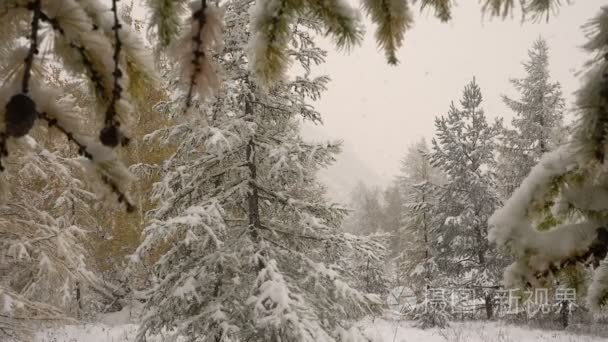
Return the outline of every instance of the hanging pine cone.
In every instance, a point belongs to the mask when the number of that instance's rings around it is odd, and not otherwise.
[[[119,143],[123,146],[129,145],[130,139],[122,133],[117,124],[112,124],[112,125],[104,127],[100,132],[99,138],[103,145],[110,147],[116,147]]]
[[[120,140],[121,133],[116,125],[109,125],[111,126],[106,126],[101,130],[99,138],[103,145],[111,147],[115,147],[119,144]]]
[[[14,137],[21,137],[26,135],[32,128],[38,115],[34,101],[26,95],[22,94],[19,94],[12,96],[6,106],[5,124],[6,126],[6,135]]]

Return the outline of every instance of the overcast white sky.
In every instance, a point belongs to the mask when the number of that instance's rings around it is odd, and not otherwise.
[[[579,47],[586,41],[581,26],[598,13],[601,5],[608,5],[607,0],[574,0],[572,4],[564,4],[557,15],[552,17],[548,23],[521,23],[519,16],[505,20],[482,18],[477,0],[462,0],[457,3],[452,22],[443,25],[430,13],[417,13],[414,27],[407,33],[404,45],[399,54],[400,63],[396,68],[386,65],[383,52],[377,50],[373,37],[374,27],[368,24],[365,43],[348,54],[337,52],[331,49],[326,64],[321,67],[321,73],[330,74],[332,81],[318,106],[324,118],[325,126],[313,129],[305,128],[305,135],[344,139],[347,150],[346,158],[357,158],[364,164],[352,171],[352,178],[367,166],[371,171],[361,172],[360,177],[373,184],[386,184],[398,171],[400,159],[409,144],[423,137],[431,138],[434,132],[433,120],[436,115],[443,115],[452,100],[457,101],[465,84],[475,76],[484,96],[484,107],[488,117],[503,116],[508,123],[513,114],[501,103],[501,94],[515,95],[508,78],[524,76],[521,62],[527,59],[527,51],[535,39],[541,36],[547,40],[550,50],[550,67],[553,79],[560,82],[569,105],[579,84],[578,73],[589,56]],[[356,162],[351,162],[343,168],[355,168]],[[377,181],[371,180],[369,174],[377,175]]]

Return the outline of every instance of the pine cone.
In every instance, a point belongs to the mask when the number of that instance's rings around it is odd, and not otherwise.
[[[110,125],[105,127],[101,130],[99,138],[103,145],[111,147],[116,147],[119,143],[121,134],[118,128],[114,125]]]
[[[22,94],[19,94],[12,96],[6,106],[5,125],[6,123],[6,135],[14,137],[21,137],[26,135],[32,128],[38,115],[34,101],[26,95]]]

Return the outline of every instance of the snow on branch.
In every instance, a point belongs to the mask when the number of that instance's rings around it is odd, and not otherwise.
[[[585,220],[571,223],[563,222],[569,215],[570,208],[576,207],[580,210],[588,209],[578,200],[579,196],[574,193],[574,189],[565,185],[563,190],[559,182],[568,179],[577,162],[576,155],[569,147],[563,147],[555,151],[545,155],[507,202],[490,218],[489,223],[492,227],[489,234],[489,240],[506,249],[516,257],[516,262],[505,271],[505,285],[511,287],[519,287],[528,285],[543,286],[546,277],[564,267],[577,262],[588,262],[590,258],[603,258],[599,253],[594,253],[593,246],[601,241],[603,235],[600,221],[589,218]],[[561,200],[555,196],[562,194]],[[552,226],[546,227],[548,221]]]
[[[588,290],[587,299],[587,303],[592,312],[596,313],[596,315],[602,315],[606,316],[605,308],[608,303],[608,257],[602,261],[600,266],[595,271],[590,285]]]
[[[449,21],[452,17],[452,0],[420,0],[421,9],[423,10],[427,7],[434,9],[435,15],[438,18],[443,22]],[[511,1],[513,0],[506,0]]]
[[[206,99],[213,95],[219,87],[219,80],[212,56],[213,51],[221,51],[223,42],[222,37],[223,24],[222,21],[222,10],[212,5],[208,5],[206,0],[193,1],[191,7],[192,13],[191,24],[191,30],[186,32],[174,48],[174,52],[180,62],[182,79],[186,84],[187,93],[186,98],[186,108],[192,107],[192,101],[195,94],[201,99]]]
[[[250,67],[259,80],[260,84],[270,84],[275,81],[282,79],[288,68],[289,64],[289,59],[287,53],[287,47],[290,37],[289,25],[298,7],[302,5],[302,1],[266,0],[256,1],[253,13],[251,23],[254,30],[253,37],[250,43],[250,54],[249,52]]]
[[[412,14],[407,1],[401,0],[364,0],[362,5],[370,16],[373,22],[377,24],[377,28],[375,33],[375,37],[379,47],[384,49],[388,63],[394,65],[398,63],[397,52],[402,45],[405,33],[411,26],[413,21]]]
[[[544,17],[548,21],[550,14],[555,13],[560,5],[561,0],[522,0],[519,1],[524,19],[530,13],[532,20],[539,20]],[[516,5],[516,0],[484,0],[482,11],[493,16],[505,18],[513,13]]]
[[[28,134],[39,119],[56,129],[78,148],[78,153],[94,163],[93,169],[99,171],[100,178],[125,206],[129,212],[134,209],[126,194],[130,176],[112,153],[99,147],[82,132],[81,120],[68,105],[53,104],[51,99],[57,99],[55,92],[44,85],[47,71],[42,63],[46,61],[38,57],[41,43],[54,33],[55,43],[51,63],[61,63],[75,73],[87,75],[96,91],[99,101],[106,109],[104,127],[98,137],[102,144],[111,147],[127,143],[128,139],[118,128],[120,124],[118,117],[127,118],[131,115],[131,107],[127,101],[127,89],[134,91],[128,76],[135,75],[137,80],[152,74],[150,64],[137,39],[130,31],[123,28],[118,16],[117,1],[113,1],[111,9],[103,6],[96,0],[77,1],[71,0],[48,1],[37,0],[28,2],[14,1],[4,9],[9,13],[26,10],[31,14],[27,52],[17,36],[10,38],[14,50],[10,59],[6,61],[4,85],[1,92],[2,112],[6,129],[0,133],[0,158],[9,156],[8,140],[22,138]],[[46,26],[51,27],[50,32],[42,28]]]
[[[114,34],[113,70],[112,74],[113,78],[112,94],[105,115],[105,123],[104,127],[101,131],[99,137],[101,142],[105,145],[111,147],[115,147],[119,144],[126,146],[130,140],[119,130],[120,123],[117,119],[117,106],[123,94],[124,86],[123,80],[124,74],[120,64],[121,54],[123,43],[119,33],[122,27],[121,23],[118,16],[117,0],[112,0],[112,5],[113,23],[112,30]]]
[[[94,24],[80,5],[73,1],[66,0],[53,3],[41,12],[41,20],[49,25],[57,33],[55,37],[55,48],[67,68],[76,72],[85,72],[96,90],[96,94],[101,102],[105,103],[109,98],[112,79],[110,63],[112,59],[111,53],[112,49],[111,43],[97,30],[92,30]]]
[[[5,283],[15,295],[32,304],[32,307],[47,308],[55,313],[50,319],[67,319],[69,308],[73,298],[70,294],[75,287],[85,286],[106,298],[112,298],[121,291],[106,283],[89,269],[85,258],[86,252],[82,241],[89,232],[87,225],[91,216],[89,204],[94,195],[82,188],[83,183],[74,177],[83,170],[79,164],[43,149],[28,137],[28,146],[14,146],[22,157],[22,166],[16,176],[8,175],[8,181],[20,184],[42,181],[46,184],[55,184],[37,191],[20,189],[16,191],[12,189],[3,195],[4,204],[0,208],[0,258],[3,262],[0,266],[6,272]],[[25,323],[39,319],[35,312],[15,308],[12,316],[8,317],[9,321],[20,321]],[[23,154],[19,148],[30,148],[32,153]],[[57,192],[57,186],[64,190]]]
[[[151,35],[155,29],[158,36],[159,44],[163,49],[169,47],[179,34],[181,23],[180,17],[186,12],[186,0],[148,0],[148,5],[151,9],[152,15],[150,20],[149,33]]]
[[[185,239],[184,243],[189,244],[189,241],[197,239],[207,240],[213,244],[214,248],[219,248],[223,244],[219,237],[224,231],[223,210],[216,201],[212,201],[201,205],[193,205],[179,215],[163,221],[156,219],[149,224],[144,231],[145,239],[138,247],[133,256],[137,260],[144,256],[145,253],[160,243],[174,237],[181,237]]]
[[[280,191],[275,191],[267,187],[262,185],[258,182],[251,182],[251,185],[257,188],[261,192],[260,196],[265,199],[282,204],[283,205],[294,209],[300,211],[314,215],[323,216],[331,216],[329,217],[337,216],[339,217],[344,215],[348,210],[335,206],[329,206],[323,203],[318,203],[314,201],[310,201],[293,198],[287,194]]]
[[[251,26],[253,32],[249,47],[249,67],[262,87],[268,87],[283,79],[290,63],[288,48],[292,34],[291,28],[298,16],[302,13],[308,13],[321,22],[326,30],[326,34],[331,36],[338,47],[348,49],[362,40],[362,33],[358,13],[343,0],[330,1],[332,2],[313,0],[258,0],[252,10]]]
[[[19,340],[24,337],[22,332],[27,332],[32,328],[25,324],[29,321],[48,322],[58,321],[65,322],[74,322],[74,320],[67,316],[60,310],[53,306],[40,302],[32,301],[4,286],[0,284],[0,338],[2,336]]]

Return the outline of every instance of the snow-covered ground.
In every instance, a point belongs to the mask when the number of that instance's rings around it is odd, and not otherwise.
[[[40,332],[36,335],[35,342],[121,342],[134,341],[137,333],[138,326],[134,324],[127,324],[114,326],[103,324],[86,324],[84,325],[70,325],[59,328],[46,330]],[[159,339],[153,342],[157,342],[163,341]]]
[[[605,342],[606,338],[594,336],[576,334],[568,331],[532,329],[508,324],[501,322],[452,322],[448,328],[442,329],[437,328],[425,330],[415,328],[413,322],[405,321],[389,321],[381,319],[361,323],[365,336],[373,342],[480,342],[586,342]]]
[[[452,323],[449,328],[423,330],[415,328],[412,322],[404,321],[392,321],[380,319],[362,321],[359,325],[365,336],[372,342],[604,342],[608,339],[601,337],[577,334],[567,331],[531,329],[507,324],[500,322],[476,322]],[[86,324],[88,325],[70,326],[42,331],[37,334],[35,342],[133,342],[137,332],[137,324],[121,324],[117,325],[105,324]],[[167,338],[159,337],[155,339],[148,339],[149,342],[165,342]]]

